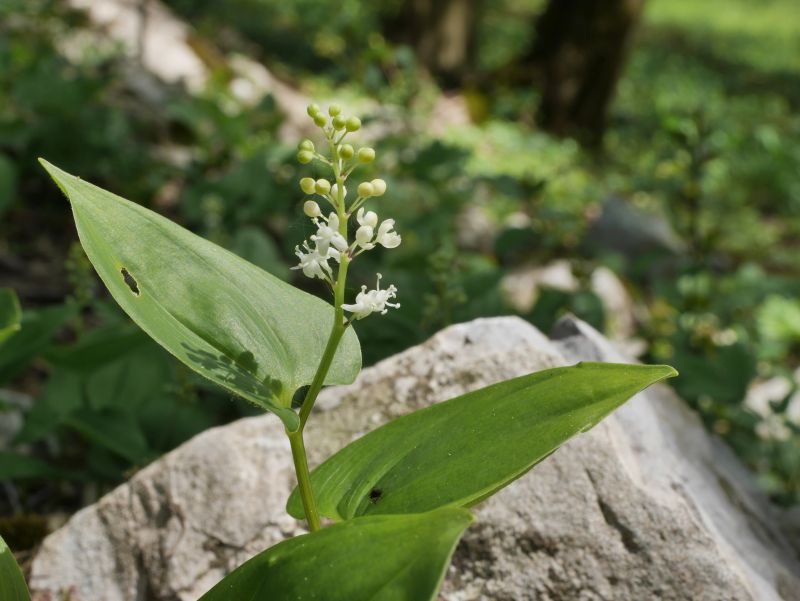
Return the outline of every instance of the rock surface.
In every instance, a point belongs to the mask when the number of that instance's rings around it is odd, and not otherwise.
[[[795,601],[800,599],[800,549],[792,548],[781,532],[777,514],[755,491],[745,470],[725,447],[707,435],[695,416],[665,388],[656,387],[634,399],[587,434],[575,438],[537,468],[477,508],[478,519],[458,547],[440,598],[447,601],[557,601],[590,600]],[[69,523],[46,539],[33,563],[31,582],[37,600],[56,599],[58,591],[73,591],[72,601],[194,600],[243,559],[302,529],[282,511],[293,482],[290,455],[277,419],[266,416],[244,420],[201,434],[72,518]],[[425,343],[364,370],[354,385],[325,390],[307,432],[313,464],[361,434],[401,414],[505,378],[582,359],[623,360],[603,337],[578,320],[563,320],[550,341],[520,318],[495,318],[450,327]]]

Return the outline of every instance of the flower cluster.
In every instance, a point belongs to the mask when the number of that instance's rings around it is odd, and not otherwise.
[[[297,159],[302,165],[317,160],[331,168],[334,181],[305,177],[300,180],[300,188],[306,195],[319,197],[333,209],[326,216],[316,199],[311,198],[304,200],[303,213],[310,218],[317,231],[294,250],[300,263],[292,269],[300,269],[307,277],[322,279],[330,285],[336,297],[337,311],[342,310],[351,313],[350,320],[361,319],[373,313],[386,314],[387,307],[398,308],[400,304],[388,302],[395,297],[397,289],[393,284],[381,291],[380,282],[382,276],[378,273],[376,289],[368,290],[364,285],[352,305],[343,302],[347,265],[362,253],[379,246],[389,249],[398,247],[402,238],[394,229],[394,219],[381,220],[373,210],[365,211],[364,205],[369,199],[383,196],[387,188],[386,182],[380,178],[362,182],[356,186],[356,198],[348,204],[346,181],[358,165],[371,163],[375,158],[375,150],[369,147],[355,148],[344,141],[347,135],[360,129],[361,123],[357,117],[344,118],[338,105],[330,105],[327,116],[315,104],[308,106],[308,114],[324,134],[329,151],[329,156],[321,154],[311,140],[303,140],[299,145]],[[349,239],[348,225],[353,215],[357,224],[353,241]]]

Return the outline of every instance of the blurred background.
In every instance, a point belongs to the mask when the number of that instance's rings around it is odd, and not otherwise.
[[[794,0],[441,0],[0,0],[0,288],[0,442],[0,533],[14,549],[31,548],[50,528],[151,461],[202,430],[252,412],[178,364],[121,314],[94,274],[78,243],[68,204],[35,161],[37,156],[163,214],[315,295],[326,291],[291,270],[294,246],[310,233],[297,180],[314,172],[294,162],[298,140],[315,132],[304,106],[337,101],[365,121],[360,139],[377,147],[378,159],[367,171],[388,181],[388,192],[374,207],[381,216],[395,218],[404,243],[394,252],[367,254],[350,269],[354,292],[379,270],[398,287],[402,309],[357,324],[366,366],[421,341],[449,324],[483,316],[517,314],[546,332],[564,312],[576,313],[643,361],[672,363],[681,373],[672,386],[751,468],[766,494],[785,507],[800,502],[800,4]],[[21,306],[21,328],[15,328],[16,299]]]

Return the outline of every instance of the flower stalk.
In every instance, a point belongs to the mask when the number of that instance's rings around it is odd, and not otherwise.
[[[387,219],[378,225],[378,215],[372,211],[365,213],[362,207],[370,198],[382,196],[386,191],[386,182],[380,178],[357,185],[357,197],[348,208],[345,183],[357,166],[373,162],[375,150],[364,146],[357,151],[349,144],[342,144],[347,135],[360,129],[361,123],[357,117],[343,117],[339,105],[330,105],[327,116],[313,103],[308,108],[308,114],[325,135],[331,157],[318,153],[312,140],[303,140],[299,145],[297,159],[302,165],[317,160],[330,167],[333,175],[333,184],[327,180],[305,177],[300,180],[300,189],[309,196],[318,195],[335,210],[326,216],[315,199],[306,199],[302,210],[317,228],[317,232],[294,251],[300,262],[292,269],[300,269],[307,277],[321,279],[330,286],[334,297],[334,319],[329,336],[317,369],[299,410],[300,426],[295,432],[288,432],[298,484],[309,528],[313,532],[321,528],[319,515],[312,490],[303,434],[305,426],[324,383],[342,338],[352,321],[364,318],[373,313],[386,314],[387,307],[398,308],[400,304],[387,302],[396,296],[396,286],[380,289],[381,274],[377,274],[377,289],[368,291],[364,285],[352,304],[346,304],[346,282],[349,265],[359,255],[378,246],[394,248],[400,244],[401,236],[393,231],[394,219]],[[353,214],[357,217],[358,226],[353,243],[349,242],[348,224]],[[345,319],[345,311],[353,314]]]

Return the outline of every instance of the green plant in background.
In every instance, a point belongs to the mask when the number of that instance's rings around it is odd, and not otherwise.
[[[300,187],[308,196],[302,207],[317,231],[294,249],[299,262],[295,269],[329,287],[333,307],[150,211],[41,161],[70,201],[81,242],[88,257],[118,304],[146,333],[193,371],[280,418],[290,441],[298,484],[287,505],[290,514],[307,519],[310,533],[272,547],[241,566],[202,597],[207,601],[235,598],[288,599],[303,596],[354,601],[361,599],[434,599],[457,539],[473,519],[467,510],[521,476],[574,435],[587,430],[637,392],[677,373],[671,367],[590,363],[544,371],[502,382],[400,418],[354,442],[309,473],[303,430],[323,385],[352,383],[361,368],[361,352],[354,328],[368,317],[399,307],[395,285],[382,286],[380,273],[374,290],[364,286],[352,297],[346,281],[350,266],[379,245],[390,250],[402,243],[392,218],[381,220],[366,204],[386,193],[386,182],[376,178],[346,187],[358,166],[372,163],[376,152],[366,146],[357,150],[345,139],[360,128],[360,119],[344,116],[339,105],[329,106],[328,115],[312,104],[308,112],[324,135],[324,152],[305,139],[296,154],[301,164],[320,162],[331,170],[333,179],[302,177]],[[111,433],[125,434],[126,424],[107,422]],[[321,516],[340,523],[322,529]]]

